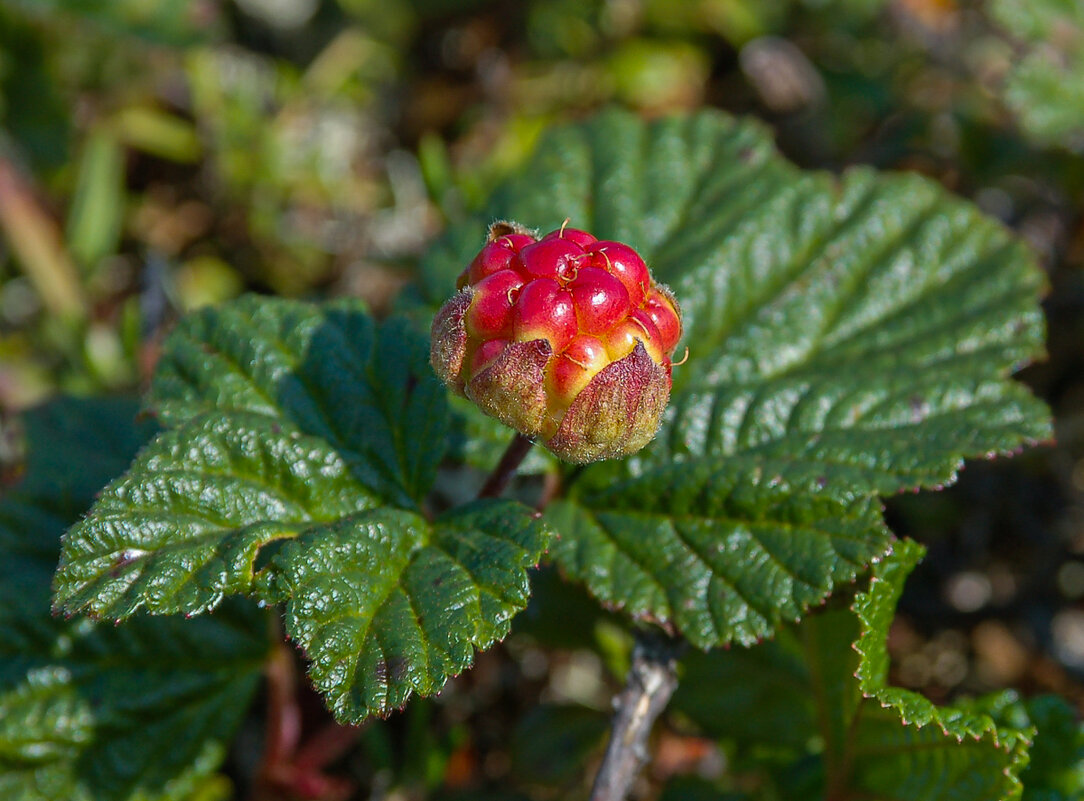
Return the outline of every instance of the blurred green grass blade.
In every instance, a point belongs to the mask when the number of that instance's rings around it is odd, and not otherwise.
[[[113,131],[101,125],[90,134],[84,146],[79,166],[77,181],[67,221],[66,238],[69,252],[86,269],[92,269],[103,258],[116,252],[122,232],[125,208],[125,175],[124,152]]]
[[[195,164],[203,154],[202,145],[194,125],[188,121],[162,110],[147,106],[131,106],[119,111],[112,122],[117,136],[128,146],[154,156],[178,163]]]

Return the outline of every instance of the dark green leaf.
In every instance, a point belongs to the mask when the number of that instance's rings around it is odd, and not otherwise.
[[[1026,718],[1017,723],[1021,728],[1030,724],[1036,727],[1035,743],[1029,752],[1030,762],[1021,777],[1025,788],[1024,801],[1078,801],[1084,797],[1084,728],[1075,709],[1061,697],[1047,695],[1029,699],[1022,703]]]
[[[429,489],[445,447],[447,420],[445,392],[428,366],[429,343],[402,320],[393,319],[378,328],[356,300],[321,305],[250,296],[217,308],[203,310],[184,319],[166,341],[148,404],[172,427],[206,412],[225,414],[247,410],[294,426],[302,433],[325,440],[349,466],[359,482],[388,502],[411,509]]]
[[[276,556],[276,592],[290,599],[286,607],[287,633],[309,654],[313,684],[328,697],[330,707],[341,720],[356,722],[371,714],[384,714],[405,704],[412,692],[428,696],[472,663],[474,648],[484,649],[507,634],[512,616],[526,605],[529,592],[527,569],[537,564],[549,536],[545,528],[520,504],[504,501],[482,501],[457,509],[431,524],[413,513],[385,508],[346,517],[331,525],[304,535]]]
[[[959,704],[970,712],[990,715],[999,726],[1023,731],[1033,728],[1035,732],[1032,745],[1028,751],[1028,765],[1019,775],[1024,787],[1023,801],[1077,801],[1084,798],[1084,725],[1080,724],[1078,712],[1066,700],[1054,695],[1042,695],[1023,700],[1015,690],[1005,690]]]
[[[59,547],[59,534],[90,504],[93,491],[124,467],[149,428],[134,426],[135,403],[115,401],[63,401],[41,408],[28,417],[31,462],[25,480],[0,502],[0,797],[33,801],[100,801],[187,798],[217,768],[257,685],[267,648],[266,619],[251,609],[232,607],[202,621],[139,618],[120,628],[85,621],[63,622],[50,615],[50,582]]]
[[[1029,753],[1030,762],[1022,777],[1025,788],[1024,801],[1078,801],[1084,797],[1084,728],[1075,709],[1063,699],[1055,696],[1042,696],[1026,700],[1024,705],[1029,723],[1037,728],[1034,744]]]
[[[398,321],[376,328],[367,313],[347,303],[323,307],[281,300],[247,298],[214,310],[205,310],[183,321],[166,342],[151,401],[164,423],[174,427],[144,449],[125,476],[106,489],[89,516],[67,535],[56,583],[57,603],[68,610],[121,619],[144,607],[153,613],[198,613],[214,607],[224,596],[251,591],[261,547],[321,528],[385,502],[414,509],[432,482],[444,445],[447,420],[445,394],[428,367],[426,343]]]
[[[863,566],[887,549],[890,535],[880,520],[879,505],[868,497],[846,502],[823,496],[795,494],[785,485],[752,478],[728,460],[711,459],[654,471],[641,478],[629,479],[583,499],[554,503],[545,515],[561,537],[554,544],[554,557],[565,572],[586,583],[593,595],[606,604],[624,608],[630,615],[672,625],[701,648],[736,640],[748,644],[771,635],[782,620],[796,620],[809,605],[821,602],[837,583],[853,580]]]
[[[705,655],[692,655],[684,660],[680,683],[672,701],[672,707],[693,721],[705,732],[734,739],[739,745],[772,747],[795,757],[806,750],[816,728],[816,708],[809,687],[809,671],[803,648],[793,629],[788,627],[780,630],[774,639],[751,648],[734,648]]]
[[[123,619],[142,607],[157,614],[203,612],[216,606],[226,595],[247,593],[251,589],[260,547],[276,540],[295,537],[311,528],[321,529],[345,516],[375,506],[378,500],[355,480],[339,454],[323,440],[302,434],[286,422],[253,413],[235,413],[225,416],[206,414],[160,436],[137,457],[126,476],[105,489],[89,516],[66,535],[62,561],[56,577],[57,603],[72,611],[86,610],[97,616]]]

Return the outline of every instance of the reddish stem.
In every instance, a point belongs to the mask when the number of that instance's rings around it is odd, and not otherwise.
[[[518,432],[503,455],[500,461],[479,492],[478,498],[494,498],[501,495],[519,466],[530,450],[533,444],[531,440]]]
[[[310,736],[298,751],[293,765],[300,772],[316,772],[332,763],[348,752],[356,742],[362,730],[359,726],[344,725],[332,722]]]
[[[291,760],[301,737],[301,714],[297,697],[297,677],[292,654],[288,646],[280,640],[266,667],[266,676],[268,692],[268,711],[266,725],[266,741],[260,775],[265,776],[270,774],[275,766]]]

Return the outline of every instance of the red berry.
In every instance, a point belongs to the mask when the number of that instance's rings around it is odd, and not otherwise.
[[[651,283],[651,276],[645,263],[636,251],[627,245],[618,242],[602,240],[588,246],[587,252],[596,256],[592,259],[592,266],[602,267],[620,280],[629,293],[630,301],[633,306],[641,306]]]
[[[510,234],[498,238],[486,244],[473,260],[467,271],[467,283],[475,285],[488,276],[507,268],[512,260],[521,249],[534,241],[531,237],[519,234]]]
[[[496,337],[509,338],[513,330],[513,310],[516,299],[524,284],[523,280],[514,270],[502,270],[484,279],[474,287],[474,296],[465,316],[465,321],[468,333],[473,337],[484,339]]]
[[[626,356],[633,351],[638,341],[642,342],[649,355],[656,363],[663,364],[664,358],[661,335],[658,329],[648,316],[641,309],[634,309],[626,320],[621,322],[608,332],[603,339],[611,360],[616,361]]]
[[[663,350],[669,355],[677,345],[682,333],[681,322],[672,302],[665,294],[654,288],[648,295],[643,308],[645,312],[655,324],[661,334]]]
[[[619,279],[604,270],[592,267],[584,267],[579,269],[575,278],[567,285],[574,301],[580,331],[589,334],[602,334],[628,315],[630,308],[629,294]]]
[[[562,406],[567,406],[598,372],[609,364],[610,360],[604,345],[598,338],[586,335],[578,335],[570,341],[563,352],[553,359],[550,365],[549,383],[551,391]]]
[[[585,249],[598,240],[590,233],[581,230],[567,227],[553,231],[545,235],[544,239],[551,239],[555,238],[568,240],[577,244]]]
[[[471,358],[469,370],[471,379],[483,370],[498,357],[507,345],[509,344],[507,340],[501,339],[491,339],[483,342],[474,353]]]
[[[524,285],[515,304],[513,319],[515,340],[522,342],[545,338],[555,352],[562,350],[577,333],[577,322],[572,295],[553,278],[538,278]]]
[[[498,241],[502,241],[516,253],[520,252],[525,247],[533,243],[537,240],[532,236],[525,234],[516,234],[514,233],[501,236]]]
[[[527,246],[517,255],[516,265],[528,280],[532,278],[563,278],[569,276],[583,258],[584,249],[574,242],[564,239],[545,239]]]
[[[460,277],[460,290],[434,318],[430,359],[440,379],[492,416],[532,438],[538,438],[561,458],[578,463],[627,455],[644,446],[654,435],[669,397],[672,365],[670,355],[682,335],[680,311],[668,289],[654,285],[645,263],[630,246],[611,241],[597,241],[590,233],[565,226],[536,241],[521,224],[500,220],[489,227],[489,241]]]

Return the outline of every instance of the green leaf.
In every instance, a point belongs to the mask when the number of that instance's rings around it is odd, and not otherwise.
[[[862,695],[857,722],[849,741],[852,774],[845,778],[851,787],[868,792],[896,787],[900,798],[1017,798],[1022,790],[1017,773],[1027,764],[1026,749],[1032,737],[1033,729],[999,729],[989,715],[946,707],[937,707],[919,693],[888,686],[887,634],[906,577],[924,554],[924,548],[907,539],[897,544],[891,557],[875,569],[868,592],[859,594],[853,607],[862,632],[854,646],[858,661],[855,677]]]
[[[1078,801],[1084,797],[1084,729],[1073,706],[1060,697],[1047,695],[1028,699],[1024,704],[1028,723],[1036,727],[1035,743],[1030,751],[1030,762],[1022,777],[1025,786],[1024,801]]]
[[[1024,730],[1034,727],[1035,733],[1032,745],[1028,752],[1029,761],[1020,778],[1024,786],[1023,801],[1078,801],[1084,797],[1084,728],[1074,707],[1063,698],[1053,695],[1042,695],[1022,700],[1015,690],[1005,690],[976,699],[966,705],[969,711],[988,714],[1001,726]]]
[[[56,603],[63,608],[121,620],[142,607],[157,614],[202,612],[214,607],[227,595],[249,593],[256,575],[261,549],[277,541],[324,530],[340,520],[388,502],[413,510],[431,483],[444,446],[447,419],[445,394],[428,367],[425,344],[403,324],[393,321],[377,329],[366,314],[351,304],[320,306],[287,301],[249,298],[184,319],[166,342],[151,401],[163,422],[173,427],[144,449],[125,476],[106,488],[88,516],[67,535],[56,581]]]
[[[336,524],[306,533],[276,556],[276,593],[290,599],[286,608],[287,634],[305,650],[312,662],[310,672],[314,685],[328,697],[329,706],[340,720],[354,722],[404,706],[411,693],[429,695],[471,664],[475,648],[484,649],[507,634],[512,616],[526,605],[529,594],[527,569],[536,565],[549,536],[545,528],[518,503],[503,501],[481,501],[453,510],[432,524],[411,512],[383,508],[340,519]]]
[[[671,703],[672,708],[691,720],[707,733],[732,738],[740,747],[766,746],[786,754],[793,760],[804,753],[816,731],[816,709],[810,687],[809,669],[802,644],[792,627],[784,627],[770,640],[753,647],[691,655],[683,661],[680,682]]]
[[[890,534],[881,522],[879,503],[864,497],[846,503],[826,496],[796,494],[784,485],[752,479],[732,463],[718,458],[654,471],[646,477],[629,479],[581,500],[557,502],[547,509],[546,518],[561,536],[554,544],[554,558],[566,573],[586,583],[593,595],[605,604],[623,608],[631,615],[674,626],[697,646],[706,647],[735,640],[748,644],[771,635],[782,620],[796,620],[809,605],[823,601],[837,583],[853,580],[865,565],[888,549]]]
[[[656,278],[669,284],[683,307],[689,362],[675,369],[673,401],[657,440],[631,463],[645,468],[718,455],[741,461],[746,470],[787,481],[795,488],[848,494],[937,486],[952,480],[963,457],[1006,452],[1051,435],[1046,408],[1005,376],[1042,353],[1043,321],[1037,301],[1044,279],[1027,247],[994,221],[924,177],[851,169],[840,178],[802,171],[780,158],[763,128],[712,111],[645,122],[616,110],[552,132],[524,171],[498,192],[481,215],[454,228],[422,265],[434,303],[450,295],[455,277],[479,246],[488,220],[507,217],[546,230],[566,218],[601,237],[629,242],[645,256]]]
[[[1005,102],[1017,116],[1022,128],[1033,139],[1042,144],[1063,146],[1078,152],[1084,149],[1084,8],[1073,0],[994,0],[989,5],[989,13],[1004,31],[1017,51],[1003,88]]]
[[[1029,722],[1005,721],[1000,727],[985,711],[965,704],[955,707],[938,707],[916,692],[888,686],[886,637],[905,578],[924,551],[912,541],[896,542],[892,555],[876,566],[867,591],[856,595],[853,611],[835,607],[807,616],[798,626],[781,633],[778,641],[750,649],[689,656],[686,672],[712,684],[675,693],[674,704],[716,737],[737,738],[747,747],[760,743],[774,748],[783,743],[796,760],[804,753],[818,754],[824,769],[824,797],[887,798],[906,800],[985,801],[1020,797],[1019,773],[1027,763],[1027,750],[1033,731]],[[763,717],[764,721],[750,722],[727,695],[747,694],[759,699],[759,707],[746,713]],[[771,721],[785,726],[783,740]]]
[[[166,341],[148,402],[167,426],[175,426],[205,412],[220,414],[248,411],[294,425],[301,433],[321,438],[336,450],[369,492],[403,508],[415,508],[430,487],[445,447],[447,420],[445,392],[428,366],[429,343],[398,318],[377,327],[358,301],[342,301],[320,305],[264,297],[251,296],[185,317]]]
[[[257,686],[268,647],[265,619],[252,608],[232,607],[202,621],[139,618],[120,628],[84,620],[65,622],[50,615],[50,581],[59,549],[59,535],[91,502],[94,490],[123,468],[150,428],[133,424],[136,404],[125,401],[63,401],[36,410],[27,417],[30,453],[26,478],[0,502],[0,797],[30,801],[108,801],[188,798],[219,765]]]
[[[319,528],[377,503],[356,481],[338,454],[321,439],[301,435],[296,429],[260,415],[238,413],[227,416],[205,415],[158,437],[132,464],[128,474],[105,489],[89,516],[68,533],[56,579],[57,603],[71,611],[86,610],[99,617],[125,618],[142,607],[155,614],[203,612],[216,606],[226,595],[247,593],[251,589],[260,547],[279,539],[292,538],[314,526]]]

